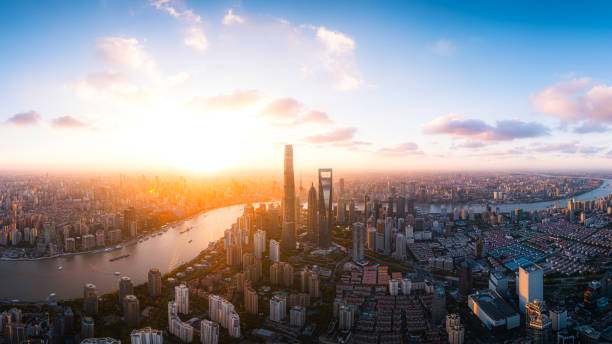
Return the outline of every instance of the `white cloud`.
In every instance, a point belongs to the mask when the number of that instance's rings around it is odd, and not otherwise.
[[[185,9],[181,10],[177,8],[178,2],[171,0],[151,0],[150,4],[156,8],[156,9],[161,10],[169,14],[175,18],[184,20],[193,23],[201,23],[201,17],[193,12],[193,10],[189,9]]]
[[[156,68],[156,64],[154,60],[145,50],[136,38],[111,37],[105,37],[97,39],[96,46],[99,56],[107,63],[114,66],[125,67],[141,70],[152,71]]]
[[[91,98],[98,95],[109,96],[132,102],[139,102],[145,100],[149,93],[142,87],[133,83],[124,75],[120,73],[111,71],[106,71],[101,73],[96,73],[88,75],[86,79],[80,80],[76,80],[73,84],[74,89],[79,96],[86,98]]]
[[[158,9],[166,12],[178,20],[188,24],[187,34],[183,40],[184,44],[200,52],[205,52],[208,48],[208,41],[201,24],[201,17],[192,10],[188,8],[184,9],[177,9],[178,2],[171,0],[150,0],[151,5]]]
[[[303,26],[309,29],[316,29],[316,38],[322,44],[325,49],[319,60],[324,68],[331,77],[334,88],[344,91],[356,90],[362,85],[363,81],[355,65],[354,59],[355,43],[353,39],[341,32],[337,31],[329,30],[324,27]]]
[[[581,132],[605,131],[601,125],[603,123],[612,123],[612,87],[605,84],[596,85],[590,78],[583,78],[560,82],[542,90],[531,97],[531,101],[532,105],[537,112],[556,116],[568,122],[581,123],[583,124],[574,131]]]
[[[208,40],[204,33],[202,29],[194,26],[188,29],[188,33],[184,40],[185,45],[190,47],[201,52],[207,51],[208,47]]]
[[[327,30],[326,28],[322,26],[317,29],[316,35],[318,39],[326,48],[328,53],[340,55],[352,54],[355,48],[355,43],[353,39],[342,33],[338,31]]]
[[[233,13],[233,9],[229,9],[227,13],[224,17],[222,21],[223,25],[230,25],[236,23],[236,24],[240,24],[245,22],[245,19],[242,17]]]
[[[455,51],[456,49],[454,43],[450,40],[443,38],[436,42],[432,45],[431,50],[435,53],[442,56],[447,56],[452,55]]]

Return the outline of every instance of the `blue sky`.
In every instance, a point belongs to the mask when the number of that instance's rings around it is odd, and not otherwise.
[[[8,168],[83,169],[182,169],[205,172],[229,168],[277,168],[285,141],[295,144],[297,168],[309,169],[324,165],[348,169],[432,169],[439,170],[549,168],[612,168],[612,149],[608,139],[612,122],[612,42],[611,3],[488,1],[365,2],[207,1],[142,0],[120,1],[78,1],[0,3],[0,43],[4,47],[0,62],[2,105],[0,133],[5,139],[0,148],[0,164]]]

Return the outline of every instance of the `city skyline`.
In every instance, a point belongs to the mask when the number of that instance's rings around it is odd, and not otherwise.
[[[612,76],[609,66],[609,2],[576,3],[476,2],[461,5],[445,1],[372,4],[361,2],[271,4],[263,2],[202,3],[193,1],[140,0],[124,2],[108,1],[81,3],[3,3],[0,7],[3,18],[0,40],[6,48],[0,69],[4,77],[0,84],[4,106],[0,118],[0,132],[5,142],[0,148],[2,170],[89,171],[185,171],[195,173],[218,173],[222,171],[278,170],[278,150],[287,142],[297,148],[295,172],[328,166],[338,170],[403,170],[612,169],[612,153],[608,138],[612,115]]]

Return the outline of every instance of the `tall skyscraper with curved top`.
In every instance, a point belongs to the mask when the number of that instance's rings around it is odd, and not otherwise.
[[[296,212],[295,189],[293,163],[293,152],[292,145],[285,145],[284,158],[284,180],[282,206],[283,211],[281,241],[281,248],[284,250],[294,250],[296,246],[296,225],[295,216]]]
[[[319,210],[319,247],[326,249],[331,245],[331,240],[332,214],[333,216],[332,207],[333,196],[332,189],[332,171],[331,167],[326,169],[319,169],[319,198],[318,202]]]

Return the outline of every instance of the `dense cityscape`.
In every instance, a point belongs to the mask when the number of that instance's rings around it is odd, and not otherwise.
[[[177,226],[197,213],[239,202],[240,214],[219,238],[203,244],[192,260],[166,272],[155,265],[139,273],[147,278],[140,284],[120,272],[104,278],[115,279],[115,291],[103,293],[90,281],[82,282],[82,298],[60,299],[53,294],[42,300],[6,300],[0,305],[2,341],[9,343],[145,343],[308,342],[331,343],[459,343],[522,342],[592,343],[612,341],[612,193],[597,199],[580,201],[570,197],[563,205],[528,211],[519,207],[501,212],[494,200],[519,200],[529,205],[541,200],[562,200],[570,196],[610,189],[608,176],[479,175],[397,176],[363,178],[334,176],[331,168],[322,168],[308,189],[295,183],[292,145],[286,145],[282,183],[267,181],[268,190],[232,181],[219,189],[209,189],[204,181],[121,176],[104,178],[9,176],[2,177],[2,252],[6,263],[76,254],[109,254],[125,245],[141,245],[146,240],[169,231],[186,231]],[[453,203],[433,213],[429,204],[439,198]],[[537,200],[527,198],[530,191]],[[196,232],[207,228],[188,228]]]
[[[142,0],[45,1],[7,0],[0,2],[0,344],[403,344],[612,344],[612,1],[442,0],[374,1]]]

